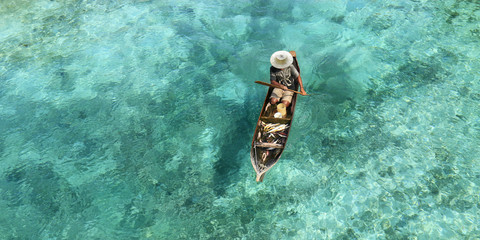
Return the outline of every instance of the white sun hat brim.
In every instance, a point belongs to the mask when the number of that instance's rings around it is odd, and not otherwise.
[[[293,57],[289,52],[285,51],[278,51],[274,53],[273,53],[270,59],[270,61],[273,67],[280,69],[283,69],[289,66],[293,63]]]

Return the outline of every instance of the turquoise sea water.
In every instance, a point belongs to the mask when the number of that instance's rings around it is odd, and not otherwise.
[[[480,239],[480,3],[476,1],[440,1],[410,0],[388,1],[344,0],[332,1],[308,0],[296,1],[132,0],[128,1],[102,0],[1,0],[0,9],[0,239]],[[267,88],[253,83],[257,80],[268,81],[269,57],[276,50],[296,50],[306,90],[314,96],[299,97],[296,114],[287,147],[279,163],[268,172],[263,183],[256,183],[249,156],[252,135]]]

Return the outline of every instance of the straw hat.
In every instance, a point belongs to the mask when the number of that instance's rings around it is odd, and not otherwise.
[[[272,66],[278,69],[283,69],[289,66],[293,63],[293,57],[289,52],[285,51],[278,51],[274,53],[273,53],[270,59]]]

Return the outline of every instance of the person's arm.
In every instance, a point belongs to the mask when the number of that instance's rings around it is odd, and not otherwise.
[[[274,80],[271,80],[271,83],[277,87],[283,90],[287,90],[288,88],[285,86]]]
[[[298,80],[300,87],[300,91],[302,94],[303,95],[307,95],[306,91],[304,89],[302,79],[300,75],[298,76]]]
[[[291,67],[294,74],[294,76],[298,76],[297,79],[298,82],[300,86],[300,91],[302,95],[307,95],[307,94],[304,89],[302,79],[300,74],[296,68],[292,65]]]

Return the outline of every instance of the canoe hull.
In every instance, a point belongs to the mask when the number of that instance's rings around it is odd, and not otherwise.
[[[293,95],[291,105],[287,108],[287,116],[284,118],[274,118],[273,113],[275,112],[276,106],[270,104],[270,97],[274,88],[271,86],[268,90],[255,130],[253,137],[250,155],[252,165],[256,173],[256,182],[262,182],[267,171],[271,169],[279,160],[285,148],[286,144],[292,124],[293,117],[295,110],[297,95],[295,92]],[[271,133],[271,131],[266,131],[269,125],[282,127],[282,124],[285,128],[284,130]],[[291,51],[291,52],[294,57],[294,65],[300,73],[300,71],[295,52]]]

